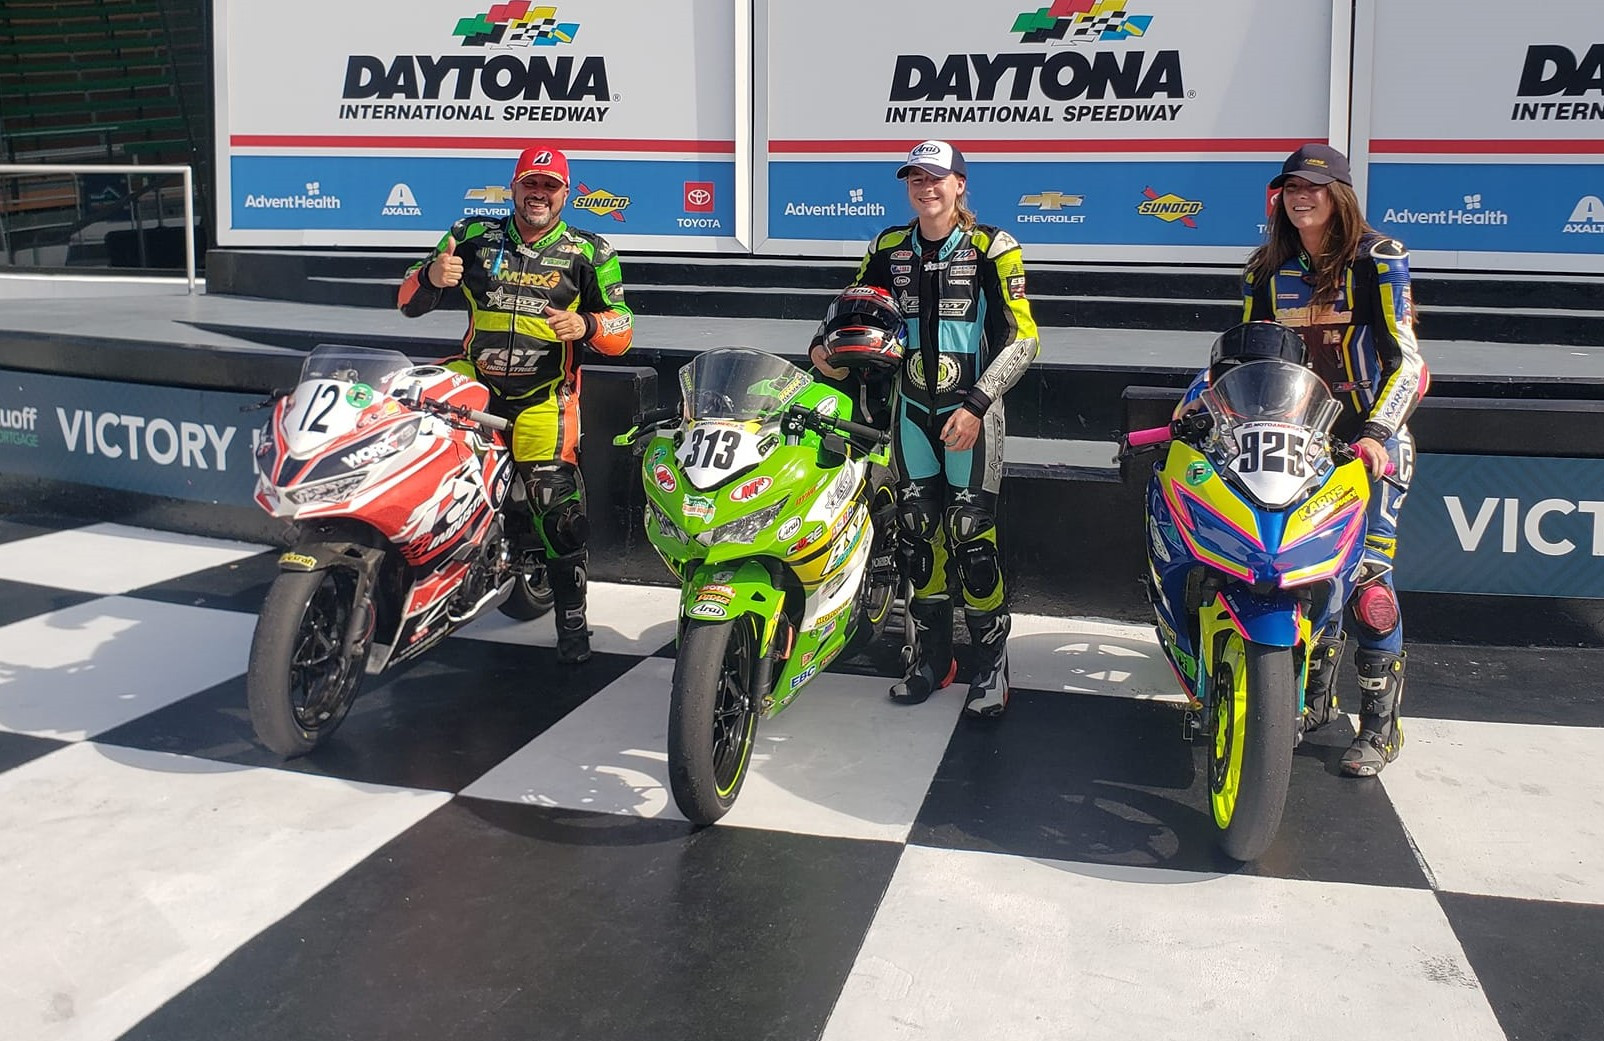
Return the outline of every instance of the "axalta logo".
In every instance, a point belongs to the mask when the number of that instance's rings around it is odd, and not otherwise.
[[[38,409],[32,405],[19,408],[0,409],[0,445],[17,445],[34,448],[38,448],[38,436],[36,432]]]
[[[578,194],[571,203],[576,209],[601,215],[605,214],[620,222],[624,221],[623,211],[630,205],[631,200],[630,196],[621,196],[602,189],[591,189],[581,182],[574,186]]]
[[[1529,45],[1516,93],[1519,98],[1537,98],[1561,95],[1568,98],[1578,98],[1593,91],[1604,95],[1604,43],[1595,43],[1580,57],[1566,45]],[[1575,100],[1538,102],[1516,101],[1511,112],[1511,120],[1604,120],[1604,100]]]
[[[859,188],[848,189],[848,200],[844,202],[833,202],[818,204],[795,202],[787,202],[784,209],[784,216],[819,217],[861,216],[882,217],[888,213],[886,206],[877,202],[865,202],[865,189]]]
[[[1051,223],[1074,224],[1084,223],[1086,218],[1081,214],[1073,214],[1062,212],[1065,208],[1080,207],[1084,201],[1084,196],[1068,194],[1053,190],[1020,196],[1018,206],[1026,208],[1033,208],[1040,212],[1016,214],[1016,223]]]
[[[390,217],[401,216],[421,216],[422,212],[417,203],[411,187],[404,183],[395,183],[391,189],[381,212],[382,216]]]
[[[1441,209],[1436,211],[1419,211],[1408,208],[1388,208],[1382,219],[1383,223],[1414,225],[1455,225],[1498,226],[1510,224],[1509,213],[1498,209],[1486,209],[1481,193],[1473,193],[1462,196],[1462,206]]]
[[[558,22],[556,6],[535,6],[526,0],[492,5],[488,11],[474,16],[461,18],[451,34],[462,38],[462,45],[497,48],[547,47],[573,43],[580,27],[577,22]]]
[[[1086,42],[1121,41],[1145,36],[1153,19],[1152,15],[1131,15],[1126,12],[1126,0],[1055,0],[1050,6],[1017,14],[1011,31],[1021,34],[1020,42],[1030,44],[1055,44],[1074,45]]]
[[[1172,193],[1158,194],[1151,186],[1143,189],[1145,200],[1137,206],[1138,214],[1154,217],[1167,223],[1179,221],[1188,228],[1197,228],[1196,223],[1191,219],[1205,208],[1202,202],[1186,199]]]
[[[1563,228],[1564,233],[1604,234],[1604,201],[1599,196],[1587,195],[1578,200]]]
[[[245,208],[290,209],[341,209],[341,201],[338,196],[322,194],[320,182],[305,182],[304,193],[270,196],[261,193],[244,195],[243,204]]]
[[[463,216],[507,216],[511,214],[510,202],[513,194],[508,186],[491,185],[478,188],[469,189],[464,196],[465,202],[478,202],[478,206],[464,206]]]

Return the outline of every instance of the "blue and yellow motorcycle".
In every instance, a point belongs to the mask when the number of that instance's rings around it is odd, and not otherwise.
[[[1209,798],[1219,846],[1238,861],[1254,860],[1270,846],[1283,815],[1295,745],[1300,741],[1311,655],[1320,633],[1339,619],[1361,563],[1370,487],[1364,467],[1329,431],[1340,410],[1321,380],[1301,365],[1266,358],[1236,365],[1202,391],[1203,411],[1184,415],[1167,426],[1126,435],[1127,451],[1167,445],[1148,485],[1146,505],[1147,583],[1161,646],[1187,698],[1186,735],[1207,740]]]

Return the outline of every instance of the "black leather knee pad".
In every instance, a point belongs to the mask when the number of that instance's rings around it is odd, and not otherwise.
[[[939,519],[935,503],[930,500],[919,498],[911,500],[903,499],[899,507],[898,518],[901,529],[901,550],[907,574],[916,589],[921,589],[930,582],[934,566],[934,552],[933,541],[937,534]]]
[[[567,464],[526,464],[520,464],[533,510],[552,553],[560,557],[583,550],[588,540],[589,527],[583,499],[583,483],[576,468]]]
[[[963,585],[970,597],[979,600],[993,595],[1001,583],[1002,577],[996,542],[994,514],[989,510],[971,506],[955,506],[946,512],[946,527],[951,538]]]

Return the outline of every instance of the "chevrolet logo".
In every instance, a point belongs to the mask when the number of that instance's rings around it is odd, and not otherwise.
[[[487,204],[501,204],[512,200],[512,193],[510,187],[495,185],[467,190],[464,198],[470,200],[481,201]]]
[[[1019,201],[1018,206],[1035,207],[1045,211],[1056,211],[1065,207],[1076,207],[1082,205],[1085,196],[1079,195],[1069,195],[1054,190],[1040,193],[1023,195]]]

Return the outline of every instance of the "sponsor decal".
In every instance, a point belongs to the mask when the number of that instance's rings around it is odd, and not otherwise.
[[[976,274],[977,266],[973,264],[966,264],[964,265],[956,265],[950,268],[949,274],[956,277],[972,277]]]
[[[247,209],[340,209],[342,205],[341,198],[333,195],[325,195],[321,192],[320,181],[305,182],[303,193],[277,196],[270,196],[258,193],[244,195],[243,206]]]
[[[560,256],[542,255],[538,261],[541,266],[563,269],[570,269],[572,264],[572,258],[568,256]]]
[[[701,619],[722,619],[728,617],[728,611],[725,605],[710,601],[699,601],[691,606],[687,612],[688,616]]]
[[[286,552],[278,559],[281,567],[297,570],[311,571],[317,568],[317,560],[315,556],[293,552]]]
[[[1197,486],[1206,482],[1213,475],[1213,469],[1207,461],[1201,460],[1196,460],[1188,464],[1185,474],[1186,484],[1193,486]]]
[[[1420,211],[1407,208],[1388,208],[1382,222],[1406,224],[1503,226],[1510,223],[1509,215],[1504,211],[1484,208],[1482,194],[1475,193],[1462,196],[1463,206],[1432,211]]]
[[[1166,563],[1171,562],[1171,556],[1162,538],[1155,520],[1150,515],[1148,521],[1150,545],[1154,556]]]
[[[912,259],[913,255],[912,250],[898,250],[892,252],[888,258],[892,261],[908,261]]]
[[[951,255],[950,260],[955,263],[978,260],[978,252],[972,247],[966,247],[956,251]],[[997,243],[1001,244],[1003,240],[1000,235]]]
[[[412,189],[406,183],[395,183],[391,189],[381,212],[381,216],[389,217],[402,216],[422,216],[422,211],[417,203]]]
[[[0,409],[0,445],[15,445],[34,448],[38,448],[38,436],[36,430],[38,415],[38,409],[32,405],[19,408]]]
[[[904,275],[898,275],[893,278],[893,285],[896,287],[900,287],[909,285],[911,281],[910,276]]]
[[[687,494],[682,503],[682,515],[687,518],[699,520],[705,522],[712,519],[714,512],[714,504],[711,498],[698,495]]]
[[[367,407],[373,400],[373,390],[370,385],[363,383],[355,383],[348,388],[345,395],[346,402],[351,406],[359,409]]]
[[[758,476],[744,482],[733,489],[729,494],[729,499],[734,502],[745,502],[760,495],[769,489],[773,484],[772,478],[765,476]]]
[[[624,222],[623,212],[630,204],[631,200],[630,196],[620,196],[604,189],[591,189],[581,182],[574,185],[578,195],[570,202],[576,209],[598,215],[607,215],[619,222]]]
[[[1172,193],[1160,194],[1151,187],[1145,187],[1142,192],[1146,199],[1137,206],[1138,213],[1156,218],[1167,223],[1179,221],[1188,228],[1196,228],[1197,224],[1191,219],[1204,209],[1204,203],[1186,199]]]
[[[653,466],[666,461],[669,455],[669,451],[665,444],[658,444],[651,452],[648,457],[648,465]]]
[[[685,212],[695,212],[709,213],[713,212],[715,208],[714,182],[698,181],[688,181],[684,183],[683,206]]]
[[[938,304],[938,313],[941,318],[964,318],[971,308],[973,301],[968,298],[942,298]]]
[[[711,583],[701,588],[697,594],[699,599],[708,597],[717,599],[721,598],[727,602],[735,596],[736,591],[731,587],[725,584]]]
[[[1350,486],[1331,489],[1310,500],[1297,510],[1296,517],[1299,521],[1312,523],[1357,500],[1357,494]]]
[[[831,397],[822,399],[816,406],[814,410],[817,415],[827,417],[836,416],[838,409],[838,399]]]
[[[666,492],[674,492],[677,487],[677,482],[671,469],[663,463],[657,463],[652,470],[654,479],[659,488]]]
[[[922,353],[912,353],[907,356],[908,360],[909,377],[915,385],[937,393],[945,393],[956,389],[961,375],[961,368],[957,360],[945,352],[939,356],[937,378],[935,387],[931,388],[926,380]]]
[[[776,541],[784,541],[792,538],[800,530],[801,524],[801,518],[793,516],[783,523],[777,531],[776,536]]]
[[[1528,47],[1517,90],[1518,99],[1563,96],[1567,101],[1514,101],[1510,117],[1513,121],[1604,120],[1604,101],[1584,98],[1590,91],[1604,93],[1604,43],[1593,43],[1582,56],[1566,46],[1557,44],[1535,44]]]
[[[1006,289],[1011,299],[1024,299],[1026,295],[1025,275],[1015,275],[1006,279]]]
[[[817,217],[865,216],[872,217],[884,217],[887,213],[887,207],[880,202],[864,202],[865,191],[861,187],[848,190],[848,200],[844,202],[838,201],[818,204],[798,202],[787,202],[784,209],[784,216]]]
[[[1053,190],[1022,195],[1018,203],[1019,207],[1032,208],[1038,212],[1016,214],[1016,223],[1071,224],[1085,223],[1085,214],[1073,214],[1062,211],[1067,208],[1081,207],[1085,196],[1064,193]]]
[[[796,676],[791,679],[789,685],[789,689],[794,691],[807,682],[817,674],[817,666],[810,665]]]
[[[891,264],[890,269],[893,274],[907,274],[911,273],[912,268],[911,264]]]
[[[1566,233],[1579,233],[1604,234],[1604,200],[1595,195],[1587,195],[1578,200],[1562,230]]]
[[[795,556],[819,540],[825,531],[825,525],[821,523],[814,526],[812,530],[791,546],[788,551],[788,556]]]

